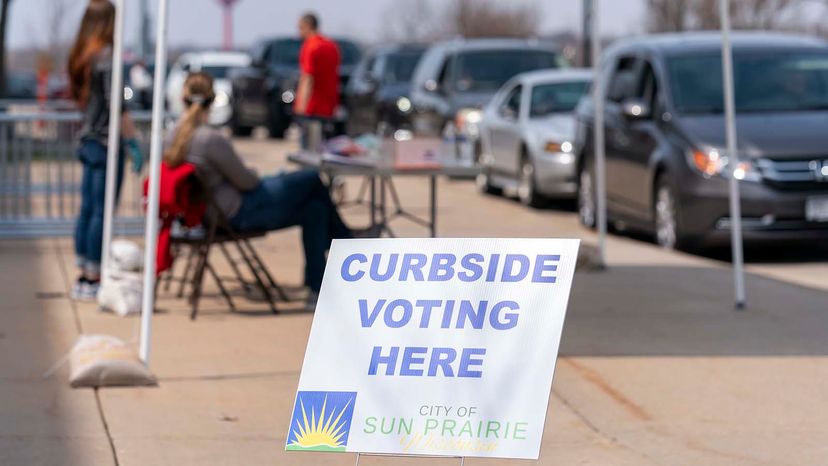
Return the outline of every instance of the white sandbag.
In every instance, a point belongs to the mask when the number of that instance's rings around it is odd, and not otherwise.
[[[134,351],[121,340],[112,336],[100,335],[82,335],[77,341],[69,355],[70,369],[70,386],[75,387],[137,386],[156,385],[156,379],[139,359]]]
[[[107,311],[113,312],[121,316],[126,316],[140,313],[142,304],[142,274],[139,272],[109,271],[103,278],[97,297],[100,308]]]
[[[143,268],[143,253],[142,248],[132,241],[121,239],[113,240],[110,248],[109,265],[113,271],[121,271],[140,272]]]

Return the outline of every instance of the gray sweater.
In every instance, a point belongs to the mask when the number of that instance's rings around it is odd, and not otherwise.
[[[220,210],[229,220],[235,215],[241,206],[243,193],[254,189],[259,185],[260,180],[255,171],[245,166],[231,145],[230,141],[216,129],[203,124],[195,132],[187,150],[186,160],[196,166],[201,177],[207,188],[211,190]],[[174,132],[168,134],[167,143],[171,143]]]
[[[112,72],[112,51],[111,47],[104,47],[92,60],[88,100],[83,111],[83,125],[80,132],[81,139],[87,139],[96,140],[105,146],[108,142]]]

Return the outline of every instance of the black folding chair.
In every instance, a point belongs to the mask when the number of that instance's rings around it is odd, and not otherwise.
[[[192,287],[189,299],[191,307],[191,319],[196,319],[202,294],[205,271],[211,275],[232,312],[238,310],[223,281],[209,260],[210,253],[214,245],[218,247],[231,267],[235,276],[229,279],[239,282],[246,292],[256,288],[261,292],[273,313],[279,313],[274,300],[273,291],[284,301],[290,300],[283,288],[277,283],[252,245],[250,240],[267,236],[267,231],[256,231],[240,232],[235,231],[229,221],[219,208],[212,193],[196,174],[192,178],[195,193],[206,203],[208,213],[205,218],[201,229],[192,229],[181,234],[174,234],[171,239],[171,245],[177,258],[185,249],[189,249],[183,275],[179,278],[174,277],[174,263],[167,275],[165,289],[169,290],[172,281],[179,281],[178,297],[182,297],[187,283]],[[246,266],[252,277],[252,281],[245,278],[240,265]],[[233,257],[231,253],[233,247],[240,257]]]

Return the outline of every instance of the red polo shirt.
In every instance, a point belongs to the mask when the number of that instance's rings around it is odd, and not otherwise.
[[[315,34],[304,41],[300,51],[299,62],[301,72],[309,75],[313,78],[313,82],[305,114],[311,116],[332,117],[339,103],[339,75],[340,53],[336,43],[319,34]]]

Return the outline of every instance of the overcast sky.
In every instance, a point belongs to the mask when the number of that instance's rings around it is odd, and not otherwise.
[[[383,25],[394,4],[405,0],[240,0],[235,13],[235,41],[237,45],[248,45],[260,37],[294,33],[296,20],[299,15],[308,10],[316,11],[321,19],[323,31],[333,35],[350,36],[370,43],[382,39]],[[217,0],[170,0],[170,40],[173,45],[192,44],[206,47],[219,45],[221,41],[221,11]],[[9,40],[12,47],[46,44],[48,35],[48,11],[55,0],[12,0],[9,27]],[[643,0],[613,0],[601,2],[606,10],[601,14],[602,30],[609,34],[616,35],[642,32],[644,11]],[[543,12],[542,33],[566,29],[577,29],[580,22],[581,0],[537,0]],[[63,37],[69,37],[73,35],[86,4],[86,0],[62,0],[71,6],[64,22]],[[127,45],[134,43],[138,35],[139,0],[125,0],[127,5]],[[154,12],[156,0],[149,0]],[[530,0],[507,0],[517,2]]]

